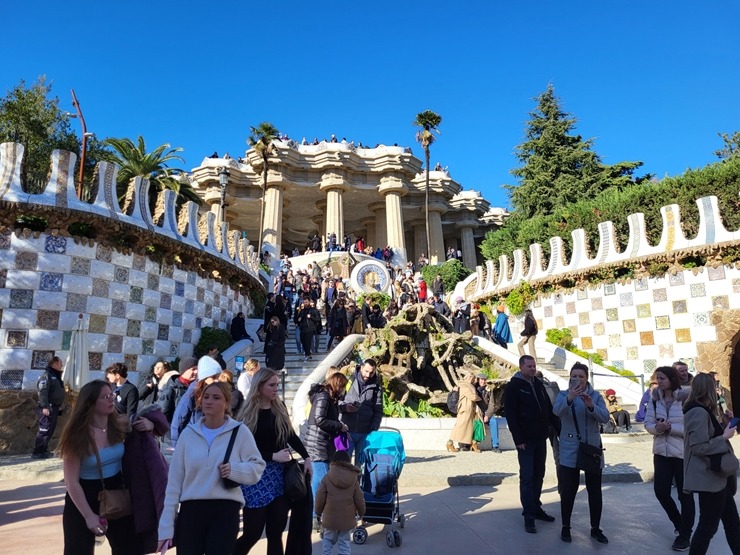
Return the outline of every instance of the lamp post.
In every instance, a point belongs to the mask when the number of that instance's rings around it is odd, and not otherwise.
[[[228,180],[230,175],[229,171],[224,167],[219,170],[218,175],[221,195],[220,200],[220,220],[222,224],[225,222],[225,204],[226,188],[228,184]]]
[[[77,195],[79,199],[82,199],[82,191],[83,177],[86,155],[86,148],[87,138],[93,134],[87,134],[86,124],[81,109],[80,105],[73,89],[71,89],[71,93],[73,104],[77,112],[76,117],[80,120],[82,129],[82,140],[80,160],[80,165],[77,190]]]

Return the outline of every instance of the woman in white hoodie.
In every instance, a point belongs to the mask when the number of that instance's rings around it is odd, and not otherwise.
[[[216,381],[206,387],[200,400],[201,420],[188,425],[179,438],[170,466],[163,513],[160,519],[158,552],[165,551],[176,538],[178,555],[230,554],[234,547],[239,528],[240,511],[245,502],[240,487],[226,487],[224,479],[251,486],[259,481],[265,466],[252,434],[247,427],[229,417],[231,390],[228,384]],[[233,434],[235,438],[228,463],[224,459]]]
[[[683,467],[684,461],[684,431],[683,404],[688,396],[688,390],[681,388],[678,374],[674,368],[666,366],[657,368],[655,373],[657,384],[648,402],[644,424],[647,431],[654,436],[653,450],[654,458],[654,491],[657,499],[663,508],[678,534],[672,546],[674,551],[685,551],[689,549],[691,535],[695,517],[695,505],[693,495],[685,492],[683,487],[684,477]],[[671,490],[674,479],[681,510],[679,511],[671,495]]]

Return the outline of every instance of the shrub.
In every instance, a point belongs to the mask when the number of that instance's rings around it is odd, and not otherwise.
[[[546,330],[546,338],[548,342],[552,343],[568,350],[574,348],[572,332],[567,328],[558,329],[554,328]]]
[[[505,302],[511,313],[516,316],[522,314],[525,310],[536,298],[536,292],[528,282],[523,282],[509,293],[505,300]]]
[[[383,311],[389,306],[391,299],[390,295],[384,293],[376,292],[370,293],[363,293],[358,296],[356,303],[359,310],[365,303],[365,298],[369,298],[371,306],[377,304],[380,306],[382,311]]]
[[[194,348],[194,356],[199,357],[206,355],[211,347],[217,346],[220,352],[222,352],[228,348],[234,343],[229,333],[224,329],[209,327],[203,327],[201,331],[200,339]]]
[[[439,273],[440,276],[446,292],[451,292],[458,283],[473,273],[473,271],[462,264],[462,262],[456,259],[451,259],[440,265],[428,265],[421,269],[422,277],[429,286]]]

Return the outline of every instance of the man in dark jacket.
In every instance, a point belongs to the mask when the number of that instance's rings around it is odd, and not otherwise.
[[[547,450],[546,444],[549,434],[550,426],[554,424],[552,405],[541,381],[536,378],[536,362],[529,354],[519,358],[519,370],[507,385],[504,394],[504,408],[508,426],[517,449],[520,472],[519,478],[520,490],[520,498],[522,506],[526,533],[536,533],[535,519],[551,522],[556,520],[542,509],[540,499],[545,470]]]
[[[53,456],[48,451],[48,446],[55,430],[59,414],[64,403],[65,397],[64,385],[62,379],[63,363],[60,357],[54,355],[49,362],[46,369],[37,381],[39,400],[36,411],[39,425],[39,429],[36,437],[35,444],[31,457],[35,459],[43,459]]]
[[[350,453],[354,453],[354,464],[358,466],[362,464],[362,450],[364,449],[365,437],[371,432],[379,429],[383,414],[383,394],[381,381],[376,369],[377,363],[372,359],[367,359],[360,368],[356,370],[350,387],[344,399],[339,404],[341,419],[348,426],[350,435]]]
[[[304,362],[312,359],[311,354],[312,345],[314,337],[321,325],[321,316],[316,308],[311,306],[311,301],[309,297],[304,297],[301,308],[297,311],[294,318],[294,322],[300,330],[300,340],[305,355]]]
[[[179,375],[172,376],[167,384],[162,390],[159,397],[158,402],[168,422],[171,424],[176,407],[190,385],[197,377],[197,367],[198,363],[197,359],[191,357],[187,357],[180,360],[179,367]]]
[[[438,292],[434,292],[434,307],[437,312],[446,318],[450,318],[452,313],[450,308],[448,304],[441,298],[441,294]]]
[[[116,410],[121,414],[125,414],[130,418],[135,415],[138,409],[139,397],[139,392],[137,387],[127,380],[127,368],[125,364],[121,363],[115,363],[106,369],[106,378],[112,384]]]
[[[232,320],[230,327],[230,333],[232,338],[235,342],[243,339],[247,339],[254,343],[253,339],[246,330],[245,324],[246,324],[245,318],[243,312],[239,312]]]

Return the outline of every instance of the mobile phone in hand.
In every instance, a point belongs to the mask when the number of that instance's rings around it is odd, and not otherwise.
[[[579,378],[575,377],[571,377],[570,380],[570,387],[571,389],[575,389],[580,385],[580,381]]]
[[[737,427],[737,426],[740,422],[740,417],[733,417],[728,424],[728,427],[733,428]]]

